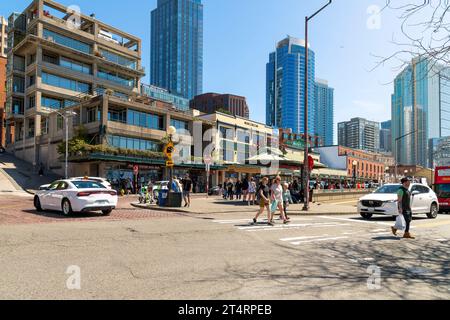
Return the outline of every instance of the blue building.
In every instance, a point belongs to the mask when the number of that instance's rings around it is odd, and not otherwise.
[[[405,165],[420,165],[426,167],[431,167],[430,158],[429,141],[433,138],[438,138],[450,135],[450,72],[442,66],[425,59],[416,58],[397,76],[394,82],[394,93],[392,97],[392,146],[398,163]],[[397,139],[410,133],[411,134],[397,141]]]
[[[269,61],[266,66],[266,124],[272,126],[280,128],[291,129],[294,134],[304,134],[304,103],[305,85],[304,81],[306,61],[305,60],[305,41],[290,37],[278,42],[276,51],[270,54]],[[308,131],[310,135],[316,135],[315,93],[315,55],[313,51],[309,49],[308,73],[309,103]]]
[[[315,100],[316,134],[320,139],[320,144],[324,146],[330,146],[334,144],[334,89],[328,86],[328,82],[324,80],[317,79],[314,87],[315,91]]]
[[[202,93],[203,85],[203,6],[200,0],[158,0],[156,9],[151,12],[151,68],[150,83],[155,86],[160,87],[181,95],[185,98],[190,99]]]

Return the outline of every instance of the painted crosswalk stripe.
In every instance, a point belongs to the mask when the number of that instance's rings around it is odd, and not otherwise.
[[[249,222],[247,223],[252,223],[252,219],[233,219],[231,220],[213,220],[212,222],[220,224],[231,224]],[[295,219],[291,219],[291,221],[310,221],[313,219],[307,218],[293,218]],[[267,219],[262,219],[257,222],[259,223],[267,223]]]
[[[268,230],[292,229],[295,228],[317,227],[335,227],[342,226],[342,224],[334,223],[317,223],[313,224],[288,224],[284,225],[266,226],[248,226],[238,227],[239,230],[249,231]]]
[[[332,238],[325,238],[310,240],[301,241],[295,242],[291,242],[292,245],[297,245],[316,242],[321,242],[337,240],[348,239],[348,237],[334,237]]]
[[[300,237],[286,238],[280,239],[280,241],[287,242],[297,241],[302,240],[315,239],[320,238],[327,237],[330,235],[326,234],[325,235],[319,236],[306,236]]]
[[[390,223],[380,222],[372,221],[368,221],[358,220],[347,218],[342,218],[323,216],[319,216],[319,218],[333,220],[341,221],[345,221],[357,223],[372,224],[383,225],[387,226],[391,226],[394,224]]]

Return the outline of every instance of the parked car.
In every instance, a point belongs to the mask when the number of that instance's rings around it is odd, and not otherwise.
[[[211,196],[216,195],[220,195],[220,189],[222,189],[218,186],[216,186],[208,190],[208,195]]]
[[[374,192],[359,199],[358,206],[358,213],[365,219],[370,219],[375,214],[391,216],[398,216],[398,198],[397,193],[401,185],[399,184],[386,184],[378,189]],[[437,217],[439,210],[439,206],[438,199],[434,191],[427,186],[415,183],[410,185],[410,191],[412,195],[412,203],[411,203],[413,215],[426,214],[430,219],[434,219]]]
[[[60,180],[53,183],[43,190],[39,190],[34,197],[34,205],[37,211],[48,210],[62,211],[64,215],[68,216],[76,212],[82,212],[101,211],[104,215],[108,215],[116,208],[118,200],[117,192],[113,190],[105,188],[103,185],[96,181],[82,179],[69,179],[67,180]]]
[[[95,181],[99,183],[104,186],[104,187],[108,189],[112,189],[111,183],[107,180],[105,178],[97,177],[74,177],[76,178],[71,178],[71,180],[86,180]]]

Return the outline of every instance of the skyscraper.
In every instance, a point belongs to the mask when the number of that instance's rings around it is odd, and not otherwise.
[[[188,99],[192,99],[193,97],[202,93],[203,77],[203,6],[200,0],[158,0],[156,9],[151,12],[151,84],[168,90],[173,93],[179,94]]]
[[[315,102],[316,124],[317,135],[321,140],[321,144],[326,146],[330,146],[334,144],[334,89],[328,86],[328,82],[324,80],[317,79],[315,85]]]
[[[4,108],[6,100],[6,94],[5,96],[6,90],[6,69],[7,61],[6,57],[7,39],[7,30],[6,30],[8,22],[4,17],[0,16],[0,145],[3,146],[5,145],[5,129],[4,125],[5,121],[5,112]]]
[[[377,122],[371,121],[361,118],[354,118],[347,122],[343,122],[338,124],[338,145],[355,149],[364,150],[372,152],[378,152],[379,148],[380,134],[380,124]]]
[[[388,153],[392,153],[392,135],[391,131],[392,123],[391,121],[386,121],[381,123],[380,136],[380,151]]]
[[[427,167],[431,166],[429,159],[429,139],[450,135],[450,72],[442,66],[425,59],[415,58],[396,78],[394,82],[394,93],[392,97],[392,140],[394,152],[397,162],[406,165],[419,165]],[[403,139],[396,140],[405,135]]]
[[[304,94],[305,84],[304,80],[305,74],[305,44],[304,40],[300,40],[292,37],[288,37],[278,43],[276,51],[270,54],[269,61],[266,66],[266,124],[280,128],[292,129],[293,134],[304,133]],[[309,49],[308,69],[309,103],[309,115],[308,119],[309,127],[309,134],[312,135],[316,134],[315,96],[314,88],[315,82],[315,55],[313,51]]]

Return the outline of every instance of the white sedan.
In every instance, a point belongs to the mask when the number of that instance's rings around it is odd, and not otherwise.
[[[370,219],[375,214],[394,216],[398,216],[398,198],[397,193],[401,185],[399,184],[386,184],[378,189],[373,193],[367,195],[359,199],[358,206],[358,213],[365,219]],[[430,219],[434,219],[437,217],[439,210],[439,206],[438,199],[433,190],[426,186],[421,184],[414,183],[410,185],[411,199],[411,207],[413,215],[422,214],[426,214]]]
[[[108,215],[116,208],[118,200],[117,192],[106,188],[98,182],[89,180],[60,180],[53,183],[43,190],[38,191],[34,198],[34,205],[37,211],[48,210],[62,211],[63,214],[67,216],[75,212],[81,212],[102,211],[103,215]]]

